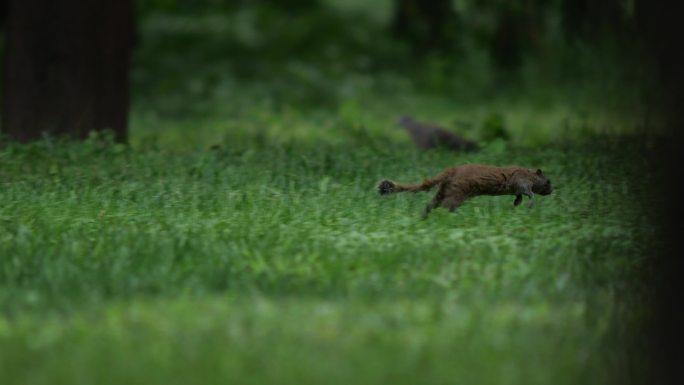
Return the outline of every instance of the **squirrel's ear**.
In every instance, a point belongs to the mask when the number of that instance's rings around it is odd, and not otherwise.
[[[537,169],[536,172],[537,175],[542,176],[543,174],[542,170],[541,169]]]

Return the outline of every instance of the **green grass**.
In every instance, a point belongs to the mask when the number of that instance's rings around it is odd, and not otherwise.
[[[641,371],[632,352],[639,350],[638,326],[648,309],[642,301],[642,270],[655,243],[654,228],[649,218],[649,161],[640,144],[603,137],[590,144],[540,148],[492,147],[478,154],[417,153],[407,143],[370,141],[368,145],[253,144],[247,147],[179,151],[127,148],[94,139],[84,144],[45,142],[28,146],[8,146],[1,151],[0,228],[0,369],[4,384],[49,384],[134,383],[157,384],[224,383],[495,384],[603,383]],[[417,180],[452,164],[468,162],[523,165],[543,168],[557,187],[553,195],[539,198],[535,208],[512,207],[513,197],[482,197],[470,200],[453,215],[442,208],[422,222],[418,216],[431,194],[378,197],[374,188],[378,179]]]
[[[385,29],[392,1],[329,1],[330,7],[286,16],[266,6],[248,6],[223,14],[150,13],[142,20],[132,76],[131,146],[116,145],[99,136],[79,144],[50,139],[34,144],[0,146],[0,385],[183,384],[574,384],[639,383],[648,374],[644,354],[644,322],[649,318],[648,289],[649,259],[659,245],[653,222],[654,137],[641,135],[659,124],[646,103],[648,77],[606,52],[560,47],[551,35],[542,61],[527,61],[514,80],[493,75],[483,48],[472,47],[458,60],[411,60]],[[535,208],[513,207],[513,197],[480,197],[466,202],[455,214],[437,208],[425,222],[419,216],[431,193],[378,197],[374,185],[383,178],[414,182],[454,164],[474,162],[542,168],[556,186],[553,195],[538,198]],[[417,152],[395,122],[403,114],[439,124],[482,142],[490,128],[505,130],[511,140],[485,143],[480,153]]]

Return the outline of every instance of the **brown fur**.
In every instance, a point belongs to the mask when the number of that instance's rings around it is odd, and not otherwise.
[[[402,127],[407,130],[415,144],[419,148],[424,150],[441,147],[457,151],[476,151],[479,147],[477,143],[467,139],[457,134],[435,125],[417,122],[411,118],[405,116],[400,118],[398,124]]]
[[[423,217],[427,216],[432,209],[441,206],[453,211],[461,205],[466,199],[480,195],[516,195],[514,205],[518,206],[523,200],[523,195],[530,197],[530,208],[534,202],[534,194],[547,195],[553,191],[550,180],[539,170],[534,171],[518,166],[501,167],[471,164],[458,166],[447,169],[435,177],[426,179],[422,183],[412,184],[406,184],[385,180],[378,185],[378,191],[380,195],[398,192],[412,192],[427,191],[438,185],[439,190],[433,199],[424,210]]]

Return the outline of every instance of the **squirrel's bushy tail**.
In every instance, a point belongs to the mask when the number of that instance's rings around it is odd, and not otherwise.
[[[384,180],[379,183],[377,187],[379,195],[384,195],[397,192],[412,192],[427,191],[436,185],[441,182],[441,178],[429,178],[418,184],[403,184],[395,182],[388,180]]]

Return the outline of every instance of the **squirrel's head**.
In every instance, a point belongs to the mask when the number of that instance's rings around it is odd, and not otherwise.
[[[544,195],[548,195],[553,192],[553,188],[551,182],[549,178],[545,176],[541,169],[536,169],[535,176],[532,188],[532,191],[536,194]]]
[[[400,126],[406,126],[404,125],[411,123],[409,122],[413,122],[413,120],[410,116],[404,115],[400,117],[399,118],[397,121],[397,125]]]

